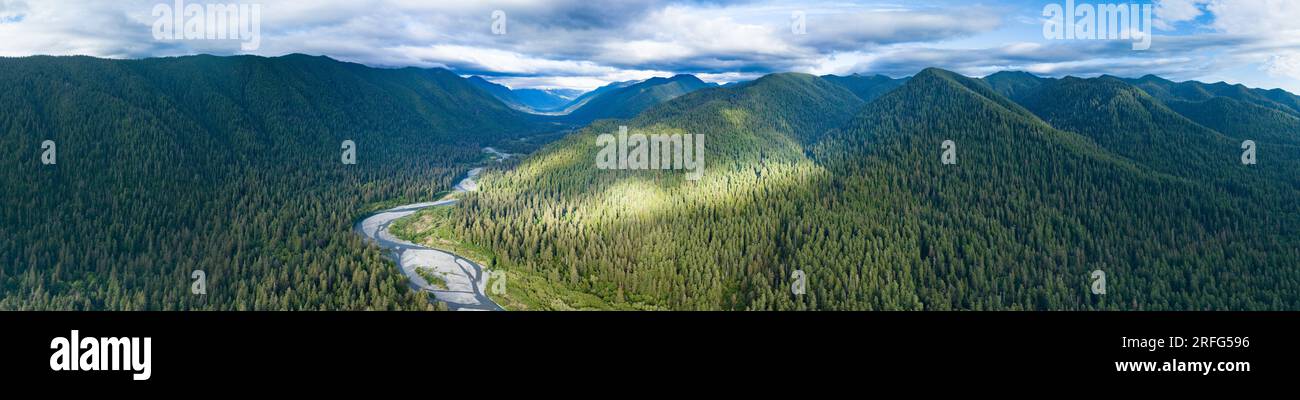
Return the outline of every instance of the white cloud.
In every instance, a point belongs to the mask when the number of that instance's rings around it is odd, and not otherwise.
[[[617,70],[613,68],[602,66],[590,61],[553,60],[533,57],[515,52],[459,45],[434,45],[425,47],[401,46],[383,50],[399,55],[397,64],[446,65],[456,65],[462,68],[483,71],[490,71],[505,74],[530,75],[547,74],[552,75],[566,73],[578,75],[607,74]]]
[[[0,0],[0,24],[20,22],[25,16],[28,11],[28,7],[25,0]]]
[[[1176,29],[1145,55],[1092,42],[1040,43],[1038,24],[1004,24],[1026,15],[1037,15],[1037,8],[998,0],[978,6],[912,2],[879,3],[875,0],[742,1],[636,0],[594,3],[589,0],[426,1],[422,0],[321,0],[309,2],[263,0],[261,46],[254,54],[270,56],[299,52],[378,66],[448,67],[460,73],[486,75],[515,87],[564,87],[590,89],[608,82],[689,73],[717,82],[751,79],[767,72],[794,71],[819,74],[880,73],[903,76],[932,65],[967,73],[1014,68],[1065,73],[1150,70],[1155,73],[1214,75],[1226,69],[1252,71],[1257,75],[1297,76],[1293,60],[1300,59],[1300,1],[1266,0],[1159,0],[1156,22]],[[240,54],[238,44],[208,41],[159,42],[151,37],[152,6],[165,0],[76,1],[72,0],[0,0],[0,55],[75,54],[125,58],[203,53]],[[492,10],[507,12],[508,35],[490,33]],[[806,16],[806,35],[790,32],[791,14],[797,10]]]
[[[1295,34],[1295,31],[1300,30],[1300,2],[1288,0],[1212,0],[1206,8],[1214,14],[1214,20],[1210,26],[1219,31],[1231,34],[1243,34],[1247,33],[1271,35]]]
[[[1255,38],[1250,44],[1234,50],[1234,56],[1243,63],[1254,63],[1258,65],[1258,69],[1267,72],[1270,76],[1300,79],[1300,2],[1285,0],[1214,0],[1208,2],[1205,8],[1215,16],[1208,27],[1224,34],[1245,36]]]
[[[647,63],[668,64],[686,61],[701,62],[700,57],[711,59],[703,62],[731,59],[750,59],[777,56],[798,56],[802,51],[789,44],[786,39],[778,35],[776,27],[759,23],[739,21],[732,16],[743,13],[732,8],[705,8],[685,6],[669,6],[649,14],[643,19],[628,26],[624,35],[620,40],[605,40],[600,46],[601,52],[594,57],[602,62],[615,65],[635,65]]]
[[[707,73],[697,74],[696,76],[703,81],[707,82],[723,84],[728,83],[753,80],[762,76],[762,73],[750,73],[727,72],[723,73]]]
[[[954,8],[920,10],[888,8],[874,8],[862,10],[826,10],[808,14],[807,35],[796,36],[801,42],[840,50],[858,50],[876,44],[887,44],[932,41],[964,36],[995,30],[1003,24],[1003,16],[1007,11],[984,7],[960,7]]]
[[[1158,29],[1167,30],[1171,30],[1175,29],[1175,25],[1182,22],[1191,21],[1203,14],[1201,7],[1210,0],[1158,0],[1154,11],[1156,16],[1152,22]]]
[[[32,2],[5,0],[0,14],[5,18],[0,27],[0,56],[20,56],[38,54],[65,55],[89,55],[118,58],[147,56],[165,52],[167,44],[154,41],[148,25],[124,11],[123,3],[105,2],[90,2],[86,3],[58,0]],[[141,5],[141,15],[148,15],[149,9],[137,0],[136,5]]]
[[[1300,53],[1293,52],[1285,54],[1277,54],[1272,56],[1259,68],[1272,76],[1280,76],[1295,79],[1300,79]]]
[[[509,77],[522,84],[567,84],[586,87],[611,77],[634,76],[642,80],[647,71],[686,72],[721,77],[733,72],[748,76],[770,71],[809,70],[838,53],[859,51],[867,43],[918,42],[990,29],[998,23],[991,13],[964,15],[964,8],[915,10],[895,5],[880,6],[816,0],[799,6],[809,17],[809,34],[796,36],[789,31],[791,5],[772,0],[755,2],[668,2],[637,0],[592,4],[586,0],[515,0],[471,2],[400,0],[324,0],[311,2],[262,0],[261,47],[251,54],[272,56],[297,52],[322,55],[377,66],[446,67],[469,73]],[[152,6],[170,0],[128,0],[86,3],[68,0],[43,0],[29,5],[25,0],[0,0],[0,16],[23,19],[19,22],[0,24],[0,55],[77,54],[124,58],[202,53],[241,54],[237,44],[209,41],[158,41],[151,38]],[[506,11],[508,34],[498,36],[490,33],[492,10]]]
[[[613,73],[589,76],[541,76],[519,77],[505,77],[491,79],[495,82],[514,88],[576,89],[586,91],[605,85],[611,82],[632,81],[638,81],[656,77],[670,76],[674,73],[669,71],[647,70],[619,70]]]

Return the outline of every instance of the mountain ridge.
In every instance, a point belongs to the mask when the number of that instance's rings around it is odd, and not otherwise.
[[[668,78],[656,77],[621,87],[612,88],[588,98],[579,106],[568,113],[564,118],[581,124],[599,119],[612,118],[630,118],[657,104],[697,90],[712,87],[693,75],[680,74]]]

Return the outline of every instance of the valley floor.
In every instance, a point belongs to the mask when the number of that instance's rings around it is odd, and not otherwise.
[[[503,310],[486,295],[489,273],[479,264],[451,253],[426,247],[398,238],[388,231],[393,222],[426,208],[448,206],[456,203],[457,199],[448,198],[443,200],[404,205],[379,212],[360,221],[354,229],[389,252],[391,256],[416,290],[433,294],[438,300],[445,303],[453,310]],[[477,186],[475,178],[482,169],[474,168],[455,188],[452,194],[476,190]]]

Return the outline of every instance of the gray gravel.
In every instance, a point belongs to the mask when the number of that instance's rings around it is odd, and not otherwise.
[[[360,234],[390,252],[389,257],[394,260],[409,279],[413,289],[434,294],[438,300],[447,304],[451,309],[464,311],[483,310],[498,311],[503,309],[486,296],[488,276],[486,268],[454,254],[426,247],[397,238],[388,231],[389,225],[394,221],[428,207],[448,206],[456,203],[456,198],[438,201],[403,205],[379,212],[360,221],[354,228]],[[483,168],[474,168],[454,187],[453,192],[477,191],[477,185],[475,179]],[[443,278],[446,283],[446,288],[433,286],[417,273],[417,268],[426,268]]]

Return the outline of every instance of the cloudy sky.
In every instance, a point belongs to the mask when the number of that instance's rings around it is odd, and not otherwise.
[[[1300,0],[1137,0],[1141,4],[1153,4],[1155,35],[1149,50],[1132,50],[1132,40],[1051,40],[1044,38],[1044,6],[1066,1],[992,0],[806,1],[476,0],[265,0],[257,2],[226,0],[261,5],[258,48],[246,52],[237,40],[177,40],[155,37],[158,4],[174,7],[175,0],[0,0],[0,56],[80,54],[114,58],[135,58],[203,53],[275,55],[306,53],[382,67],[445,67],[464,75],[481,75],[513,87],[590,89],[609,82],[688,73],[716,82],[750,79],[769,72],[794,71],[821,74],[878,73],[901,77],[933,65],[976,77],[1000,70],[1023,70],[1046,76],[1158,75],[1177,80],[1224,81],[1265,88],[1280,87],[1300,94]],[[504,35],[493,31],[494,12],[504,12]]]

